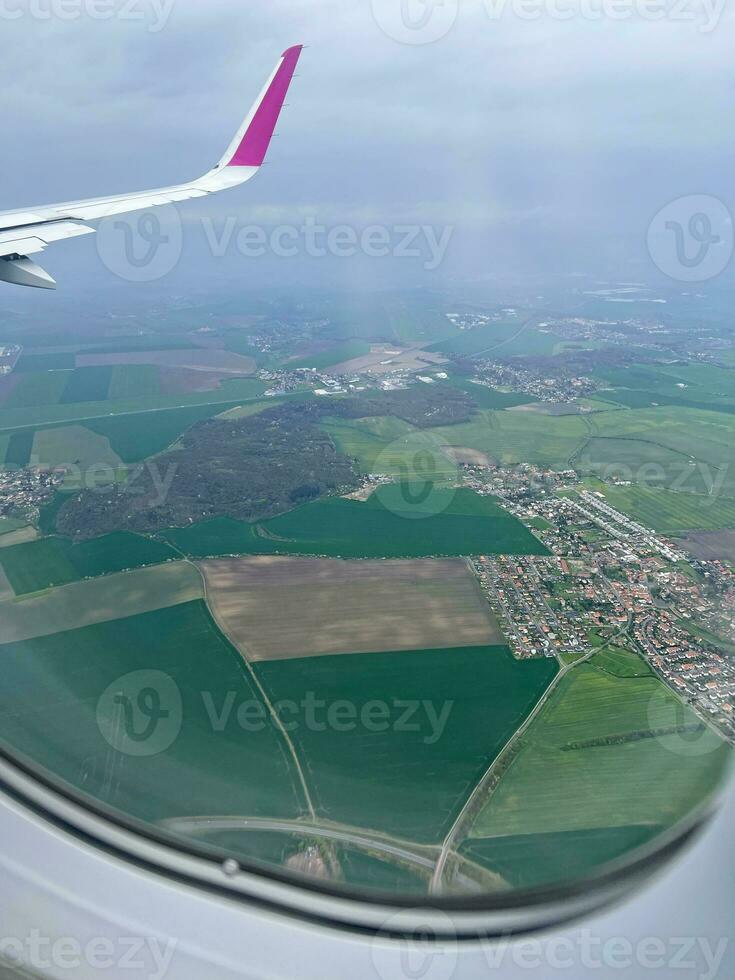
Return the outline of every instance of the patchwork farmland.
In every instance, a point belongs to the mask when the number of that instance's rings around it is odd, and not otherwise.
[[[12,643],[74,630],[86,626],[142,614],[203,598],[203,585],[198,571],[187,562],[173,562],[162,565],[109,575],[52,589],[23,598],[0,602],[0,643]]]

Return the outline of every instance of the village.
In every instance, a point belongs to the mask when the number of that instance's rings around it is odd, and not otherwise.
[[[726,562],[693,560],[676,544],[612,508],[601,495],[584,488],[574,472],[558,473],[527,465],[509,468],[464,467],[464,482],[478,491],[498,496],[509,510],[530,526],[551,552],[551,557],[480,557],[472,561],[482,587],[517,657],[560,657],[565,664],[569,657],[585,655],[607,641],[639,653],[656,673],[735,744],[735,666],[731,654],[733,611],[735,604],[735,572]]]

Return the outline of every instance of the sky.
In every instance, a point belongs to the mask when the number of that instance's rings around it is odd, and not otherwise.
[[[640,282],[660,274],[647,253],[646,232],[653,216],[670,201],[695,195],[711,195],[733,210],[733,14],[718,0],[337,0],[272,0],[260,5],[225,0],[0,0],[4,45],[0,114],[6,139],[0,209],[166,185],[198,176],[216,162],[285,46],[308,44],[266,165],[253,182],[219,197],[182,206],[172,220],[183,224],[182,257],[152,284],[131,283],[131,297],[155,288],[182,289],[193,284],[314,284],[361,288],[454,282],[504,274],[511,277],[584,274]],[[48,270],[75,288],[104,290],[121,278],[91,238],[55,246],[43,257]],[[269,239],[264,255],[243,254],[237,234],[249,225],[296,228],[297,255],[280,255]],[[327,231],[347,224],[359,239],[355,254],[312,254],[301,229],[310,222]],[[360,235],[373,224],[386,229],[389,255],[366,255]]]

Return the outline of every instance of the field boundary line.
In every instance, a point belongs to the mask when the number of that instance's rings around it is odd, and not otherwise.
[[[201,579],[203,587],[204,601],[211,616],[218,628],[239,655],[249,676],[264,700],[275,726],[282,736],[295,763],[305,800],[312,819],[316,822],[316,811],[306,779],[304,771],[295,746],[279,717],[273,704],[247,656],[242,652],[218,617],[209,598],[209,593],[206,576],[198,563],[185,555],[185,560],[196,569]]]

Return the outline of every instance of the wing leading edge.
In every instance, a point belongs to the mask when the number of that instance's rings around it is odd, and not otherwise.
[[[55,281],[28,256],[43,251],[51,243],[76,236],[94,233],[95,229],[84,222],[172,203],[203,197],[244,183],[256,174],[263,163],[303,46],[297,45],[285,51],[222,158],[214,168],[194,181],[149,191],[75,201],[35,208],[0,213],[0,280],[20,285],[55,289]]]

